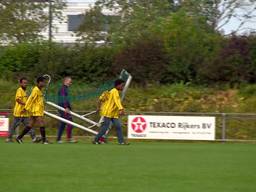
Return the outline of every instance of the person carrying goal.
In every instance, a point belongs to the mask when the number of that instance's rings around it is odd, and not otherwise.
[[[63,83],[61,87],[58,92],[58,105],[64,108],[66,110],[64,111],[59,111],[61,117],[70,121],[73,121],[70,113],[71,109],[71,103],[69,97],[69,87],[71,86],[72,82],[72,78],[68,76],[63,79]],[[57,143],[61,144],[62,143],[63,143],[61,139],[63,132],[66,126],[67,138],[67,142],[70,143],[77,143],[77,142],[74,138],[73,140],[72,134],[73,126],[69,124],[62,122],[60,122],[60,123],[57,134]]]
[[[25,105],[25,111],[29,112],[31,116],[30,119],[29,123],[22,132],[16,139],[16,141],[20,144],[22,144],[23,143],[22,138],[31,130],[32,126],[33,126],[36,124],[40,126],[40,130],[42,142],[44,144],[48,144],[48,142],[46,138],[45,128],[44,115],[44,97],[42,91],[42,90],[45,86],[46,82],[45,83],[46,79],[43,77],[38,77],[37,80],[37,85],[33,88],[32,92],[27,101]]]
[[[14,118],[13,119],[13,123],[9,130],[9,134],[7,140],[6,138],[6,142],[13,142],[13,136],[15,133],[16,128],[21,124],[25,125],[23,126],[28,126],[29,120],[29,113],[25,111],[24,112],[25,104],[28,98],[27,93],[26,91],[28,82],[27,78],[23,77],[19,80],[20,87],[17,89],[15,97],[15,105],[13,110],[13,114]],[[33,142],[36,142],[37,140],[35,132],[33,128],[32,128],[29,133],[31,137]]]
[[[93,142],[93,144],[101,144],[100,142],[100,138],[101,138],[105,135],[109,128],[111,123],[115,126],[117,131],[118,143],[122,145],[128,144],[124,142],[124,140],[122,132],[121,121],[119,120],[119,116],[124,115],[124,108],[121,102],[119,91],[122,91],[124,86],[124,81],[120,79],[119,79],[115,81],[114,85],[115,87],[108,92],[106,96],[105,94],[104,100],[105,99],[104,103],[101,107],[100,113],[103,117],[103,123],[99,132],[96,136]]]

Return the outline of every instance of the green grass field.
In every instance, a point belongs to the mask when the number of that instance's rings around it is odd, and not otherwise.
[[[132,142],[130,146],[120,146],[113,143],[105,145],[94,145],[83,142],[76,144],[55,144],[47,145],[26,143],[21,145],[15,143],[7,144],[0,140],[0,192],[59,192],[113,192],[117,191],[122,192],[199,192],[256,192],[256,144],[188,143],[158,142]]]

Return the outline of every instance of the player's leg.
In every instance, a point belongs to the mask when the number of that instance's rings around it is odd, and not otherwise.
[[[40,127],[40,132],[42,140],[43,145],[44,144],[48,144],[46,137],[45,125],[44,118],[40,116],[39,116],[37,117],[36,118],[36,122]]]
[[[24,136],[25,135],[30,131],[32,127],[35,123],[35,117],[31,117],[29,120],[29,122],[27,126],[26,126],[22,132],[16,139],[16,141],[20,144],[24,143],[23,142],[22,139]]]
[[[61,138],[63,134],[64,130],[66,126],[66,123],[65,123],[61,121],[60,122],[59,127],[57,133],[57,141],[58,143],[62,143]],[[64,118],[65,119],[66,119],[65,112],[61,111],[58,113],[60,113],[60,117]]]
[[[62,122],[60,122],[57,134],[57,141],[58,143],[62,143],[61,138],[64,130],[66,126],[66,123]],[[65,116],[64,112],[60,112],[60,117],[65,118]]]
[[[106,132],[109,128],[111,120],[110,118],[104,117],[104,121],[99,132],[96,136],[94,140],[94,144],[99,144],[99,139],[104,135],[105,135]]]
[[[33,142],[37,141],[36,140],[36,136],[35,129],[32,127],[29,132],[29,133],[31,137]],[[22,121],[22,122],[25,127],[29,125],[29,120],[30,122],[29,117],[23,117],[21,121]]]
[[[114,125],[116,128],[118,140],[119,145],[120,144],[124,144],[124,140],[123,136],[122,129],[121,121],[119,119],[115,118],[113,118],[112,121]]]
[[[69,124],[67,124],[67,131],[66,129],[67,135],[67,140],[70,141],[72,140],[72,130],[73,126]]]
[[[105,134],[101,137],[99,139],[100,142],[103,143],[107,143],[108,141],[108,134],[112,126],[112,125],[111,121],[108,129]]]
[[[73,126],[69,124],[67,124],[67,130],[66,128],[67,137],[67,141],[71,143],[76,143],[77,141],[73,139],[72,134]],[[69,114],[67,114],[67,118],[66,119],[70,121],[73,121],[72,116]]]
[[[9,129],[9,134],[6,141],[8,142],[12,142],[13,136],[15,133],[16,128],[20,125],[21,121],[21,118],[19,117],[14,117],[13,122]]]
[[[57,134],[57,142],[59,143],[63,142],[61,140],[62,135],[66,125],[66,123],[62,122],[60,122]]]

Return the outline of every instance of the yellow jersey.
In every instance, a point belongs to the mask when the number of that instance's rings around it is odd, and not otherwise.
[[[121,103],[120,94],[119,96],[119,91],[115,88],[112,89],[112,90],[108,92],[107,100],[104,103],[101,108],[101,115],[105,117],[112,118],[118,118],[119,116],[119,110],[120,110],[124,109]]]
[[[27,110],[30,114],[32,116],[43,116],[44,114],[44,99],[42,91],[36,86],[35,86],[32,91],[32,92],[27,101],[25,106],[25,110]]]
[[[27,102],[27,94],[25,90],[21,87],[19,87],[16,92],[15,100],[15,104],[13,112],[14,117],[28,117],[29,115],[29,113],[25,111],[24,111],[26,100]],[[23,105],[16,101],[19,100],[23,103],[25,104]]]

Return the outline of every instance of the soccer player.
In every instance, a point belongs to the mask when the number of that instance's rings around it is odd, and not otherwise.
[[[27,100],[27,95],[26,90],[28,82],[27,78],[23,77],[19,80],[20,87],[17,89],[15,99],[15,106],[13,112],[14,120],[13,118],[13,123],[9,130],[9,134],[7,140],[5,141],[9,142],[13,142],[12,139],[16,129],[20,124],[23,124],[25,127],[28,126],[29,120],[29,113],[24,111],[25,104]],[[30,132],[29,132],[33,142],[36,142],[36,137],[34,129],[31,129]]]
[[[99,132],[96,136],[93,143],[96,144],[100,144],[99,140],[103,137],[102,136],[106,134],[106,133],[109,128],[111,121],[115,127],[117,131],[118,143],[122,145],[128,144],[124,142],[121,125],[121,123],[119,119],[119,116],[124,115],[124,108],[121,103],[120,94],[119,96],[119,91],[122,91],[124,86],[124,81],[120,79],[119,79],[115,81],[115,87],[109,91],[108,96],[104,98],[107,99],[104,103],[104,104],[101,108],[101,115],[104,117],[103,124]]]
[[[44,144],[48,144],[47,140],[46,139],[45,127],[44,118],[44,100],[42,90],[45,86],[45,80],[47,80],[43,77],[38,77],[37,80],[37,85],[33,88],[32,92],[27,101],[25,105],[25,111],[29,112],[31,117],[29,123],[22,132],[16,139],[16,141],[20,144],[24,143],[23,142],[22,139],[25,134],[26,134],[31,130],[32,126],[36,125],[36,124],[40,126],[40,130],[42,142]]]
[[[109,90],[105,91],[100,95],[98,102],[97,111],[97,113],[98,111],[101,117],[100,121],[104,122],[102,120],[103,116],[102,111],[103,111],[107,100],[108,100],[109,96]],[[103,134],[103,136],[99,138],[99,142],[102,144],[107,142],[107,135],[109,131],[109,129],[108,129],[105,134],[104,136]]]
[[[64,112],[60,110],[59,111],[61,117],[70,121],[72,121],[72,117],[69,113],[71,109],[71,104],[69,98],[69,90],[68,90],[72,83],[72,78],[70,77],[66,77],[63,79],[63,83],[62,85],[58,92],[58,105],[64,108],[65,108],[65,112]],[[61,139],[63,132],[66,126],[67,126],[66,133],[67,131],[67,142],[72,143],[76,143],[77,141],[72,138],[72,132],[73,126],[69,124],[63,123],[65,122],[60,122],[57,135],[57,143],[61,144],[62,143],[63,143]]]

